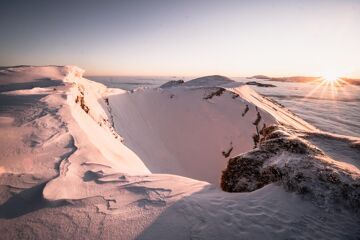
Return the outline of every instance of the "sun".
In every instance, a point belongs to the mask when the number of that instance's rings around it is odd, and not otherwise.
[[[322,80],[329,83],[335,83],[340,79],[340,75],[335,73],[329,73],[331,72],[323,74],[322,75]]]

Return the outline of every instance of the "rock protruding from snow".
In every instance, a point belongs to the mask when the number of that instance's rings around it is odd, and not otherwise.
[[[223,172],[221,184],[222,189],[229,192],[247,192],[256,190],[270,183],[275,182],[281,183],[286,190],[304,194],[312,199],[321,206],[326,206],[331,203],[336,203],[341,202],[360,210],[360,172],[348,169],[334,161],[326,155],[319,149],[302,139],[289,134],[285,130],[275,126],[271,126],[261,131],[261,137],[259,148],[231,159],[230,159],[227,167]]]

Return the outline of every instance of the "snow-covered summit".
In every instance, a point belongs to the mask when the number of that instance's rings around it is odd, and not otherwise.
[[[231,83],[234,83],[235,81],[223,76],[219,75],[210,75],[212,76],[207,76],[198,78],[188,81],[183,84],[183,86],[194,87],[215,87],[220,86]]]
[[[178,86],[184,83],[184,81],[182,80],[172,80],[170,81],[169,81],[161,85],[160,88],[168,88]]]

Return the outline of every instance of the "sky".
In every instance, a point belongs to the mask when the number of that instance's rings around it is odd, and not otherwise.
[[[74,0],[70,1],[52,0],[0,0],[0,66],[23,65],[76,65],[86,70],[87,75],[183,76],[197,76],[215,74],[230,76],[248,76],[259,74],[274,76],[314,76],[334,74],[360,79],[360,0],[317,1],[313,0],[282,1],[280,0],[254,1],[170,0],[132,0],[128,1],[112,0]]]

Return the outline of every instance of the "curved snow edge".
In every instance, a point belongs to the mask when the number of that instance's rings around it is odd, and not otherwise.
[[[82,166],[88,163],[106,167],[110,173],[115,172],[122,172],[130,175],[135,174],[149,174],[150,172],[136,154],[122,144],[122,138],[115,131],[112,122],[106,98],[109,90],[104,85],[86,79],[81,76],[85,71],[75,66],[66,66],[60,69],[64,75],[63,81],[67,83],[65,104],[62,113],[66,115],[66,123],[70,133],[74,138],[76,149],[74,153],[61,161],[58,176],[50,180],[43,189],[43,197],[48,201],[56,203],[58,201],[68,199],[76,199],[82,196],[81,189],[84,183],[82,177],[87,168]],[[72,185],[68,188],[60,188],[64,184]],[[89,191],[89,196],[93,194]],[[74,188],[78,188],[77,192]]]

